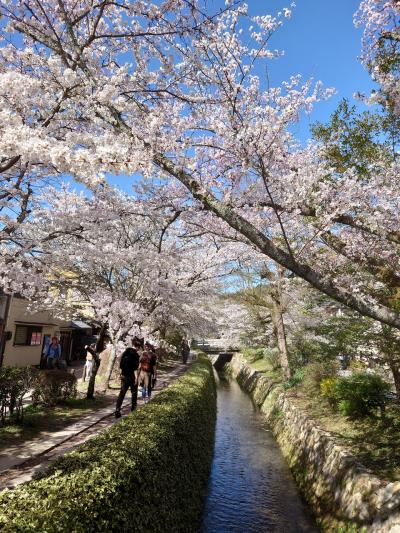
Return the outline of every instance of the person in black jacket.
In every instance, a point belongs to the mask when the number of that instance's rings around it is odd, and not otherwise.
[[[141,347],[138,341],[134,341],[133,346],[126,349],[123,353],[120,360],[121,378],[121,387],[116,406],[115,417],[117,418],[121,417],[121,407],[127,391],[130,387],[132,394],[132,398],[131,411],[135,410],[137,403],[137,398],[138,386],[135,373],[139,366],[139,354],[137,350]]]

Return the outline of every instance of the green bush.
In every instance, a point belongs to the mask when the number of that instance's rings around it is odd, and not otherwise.
[[[273,370],[277,370],[281,367],[281,363],[279,351],[277,348],[265,348],[263,352],[263,355],[266,362],[270,367]]]
[[[311,393],[320,393],[320,385],[322,381],[328,378],[334,378],[337,374],[337,365],[330,361],[325,362],[315,362],[310,364],[305,367],[305,373],[303,383],[306,390]]]
[[[383,410],[388,400],[388,393],[391,389],[390,385],[379,376],[371,373],[357,373],[347,377],[342,377],[338,379],[335,387],[335,393],[338,403],[340,412],[344,415],[356,418],[372,414],[373,410],[379,408]]]
[[[287,390],[294,387],[298,385],[303,381],[304,377],[304,370],[302,369],[297,369],[294,374],[290,379],[283,383],[283,387],[286,391]]]
[[[23,417],[23,398],[33,385],[38,370],[31,367],[4,366],[6,367],[0,367],[0,425],[3,425],[7,422],[13,421],[18,422],[22,421]]]
[[[204,498],[212,456],[216,413],[216,395],[211,364],[205,357],[200,357],[176,383],[161,393],[149,404],[90,440],[70,454],[56,461],[44,477],[10,491],[6,490],[0,496],[0,530],[5,533],[17,532],[76,533],[125,531],[185,533],[199,529]]]
[[[321,395],[327,399],[331,406],[336,406],[338,400],[336,392],[336,388],[338,380],[339,379],[332,377],[328,378],[324,378],[320,383],[320,387]]]
[[[260,359],[264,358],[264,348],[252,348],[248,347],[250,348],[243,348],[242,353],[245,358],[249,363],[253,363]]]
[[[34,390],[32,396],[32,401],[34,404],[41,403],[48,407],[54,406],[58,402],[73,398],[75,398],[77,393],[76,385],[77,381],[76,377],[72,374],[63,370],[53,369],[55,370],[47,370],[40,372],[34,384]]]

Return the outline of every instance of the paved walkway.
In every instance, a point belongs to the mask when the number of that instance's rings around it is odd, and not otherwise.
[[[83,417],[78,421],[58,431],[51,433],[42,433],[40,437],[19,445],[9,447],[0,453],[0,490],[13,487],[30,480],[38,472],[43,470],[57,458],[71,451],[77,446],[83,443],[104,429],[124,419],[115,419],[114,414],[113,407],[109,406]],[[175,361],[165,361],[175,366],[170,372],[159,371],[157,384],[152,396],[154,397],[171,384],[174,380],[185,372],[187,366]],[[121,410],[123,415],[130,414],[130,393],[129,390]],[[144,401],[138,396],[138,408],[144,407]]]

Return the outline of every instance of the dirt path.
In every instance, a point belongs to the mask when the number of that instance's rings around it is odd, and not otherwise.
[[[28,481],[38,472],[43,471],[57,458],[64,455],[100,432],[124,419],[115,419],[113,409],[109,407],[92,414],[80,421],[54,434],[48,442],[48,446],[43,449],[43,441],[36,452],[29,449],[30,457],[21,461],[17,464],[13,464],[13,458],[10,456],[10,467],[0,472],[0,491],[6,488],[11,488]],[[178,377],[184,373],[188,366],[174,361],[174,368],[166,373],[159,372],[156,387],[153,391],[152,397],[156,396],[167,387]],[[121,410],[123,416],[130,413],[130,395],[129,390]],[[138,397],[137,409],[143,407],[144,403],[142,398]],[[20,446],[22,454],[28,447],[30,443],[25,443]]]

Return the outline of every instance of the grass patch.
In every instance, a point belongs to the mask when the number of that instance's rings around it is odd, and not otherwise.
[[[241,352],[246,361],[251,364],[263,359],[264,352],[264,348],[260,348],[246,347],[247,348],[243,348]]]
[[[266,349],[258,347],[258,348],[247,347],[242,349],[241,354],[244,358],[248,366],[253,369],[266,375],[264,376],[275,381],[282,381],[282,374],[281,369],[273,364],[273,359],[266,357]]]
[[[46,438],[49,433],[55,432],[77,421],[83,416],[87,415],[114,402],[115,398],[110,398],[99,396],[95,400],[77,399],[69,399],[53,408],[47,408],[40,406],[27,406],[24,410],[24,418],[22,424],[11,424],[0,428],[0,452],[11,445],[17,445],[42,436]]]
[[[259,359],[249,364],[250,367],[254,369],[261,372],[267,372],[271,371],[270,365],[264,360],[266,359]]]

